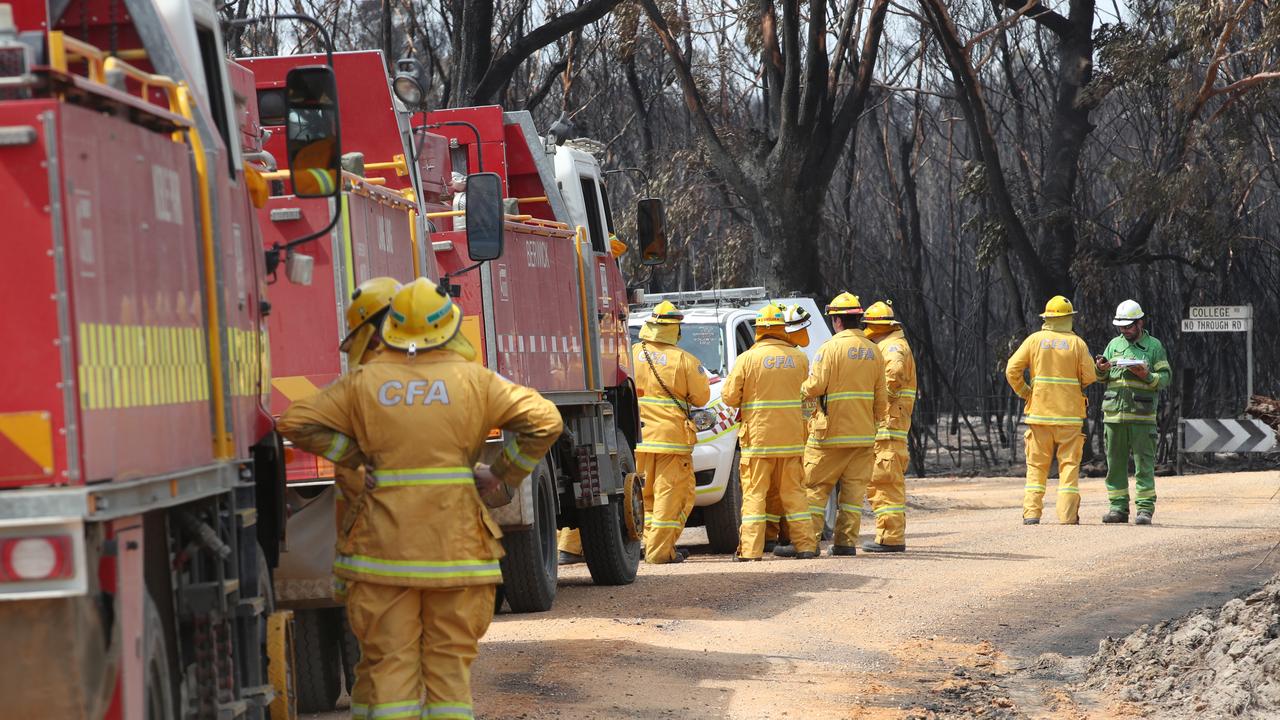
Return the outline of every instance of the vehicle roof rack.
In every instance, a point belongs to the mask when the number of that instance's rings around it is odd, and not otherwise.
[[[651,307],[665,300],[672,302],[682,309],[690,307],[713,305],[745,305],[755,301],[766,300],[770,297],[764,287],[749,287],[747,288],[737,288],[645,294],[640,302],[633,304],[631,308]]]

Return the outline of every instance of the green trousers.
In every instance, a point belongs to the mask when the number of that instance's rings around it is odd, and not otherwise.
[[[1105,482],[1108,494],[1110,509],[1129,514],[1128,460],[1132,454],[1135,467],[1135,505],[1140,510],[1154,511],[1156,499],[1154,471],[1158,432],[1155,425],[1130,423],[1108,423],[1103,426],[1108,468]]]

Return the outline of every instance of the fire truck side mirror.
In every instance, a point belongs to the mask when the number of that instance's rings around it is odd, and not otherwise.
[[[465,223],[469,256],[472,261],[479,262],[497,259],[502,255],[504,243],[504,222],[502,182],[498,173],[486,172],[467,175],[466,190]]]
[[[326,66],[305,66],[289,70],[286,80],[286,138],[290,177],[295,195],[299,197],[333,197],[340,191],[340,165],[341,151],[336,81],[332,69]]]
[[[637,232],[641,254],[641,263],[646,266],[659,266],[666,262],[668,249],[665,222],[665,211],[663,201],[659,198],[643,198],[638,201],[637,212]]]

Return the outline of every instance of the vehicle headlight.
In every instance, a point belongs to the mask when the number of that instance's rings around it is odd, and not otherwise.
[[[709,430],[715,426],[717,419],[715,413],[706,409],[696,409],[691,412],[691,418],[698,431],[704,431]]]

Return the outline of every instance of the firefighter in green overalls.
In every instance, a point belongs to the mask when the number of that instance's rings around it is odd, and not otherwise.
[[[1134,460],[1137,516],[1135,524],[1151,525],[1156,499],[1154,469],[1157,444],[1157,411],[1159,391],[1168,387],[1171,381],[1171,369],[1164,346],[1144,330],[1144,312],[1136,301],[1126,300],[1118,306],[1113,324],[1119,328],[1120,334],[1110,342],[1096,361],[1098,380],[1107,383],[1103,403],[1105,445],[1108,465],[1106,480],[1110,510],[1103,518],[1103,523],[1127,523],[1129,519],[1128,463],[1131,454]]]

